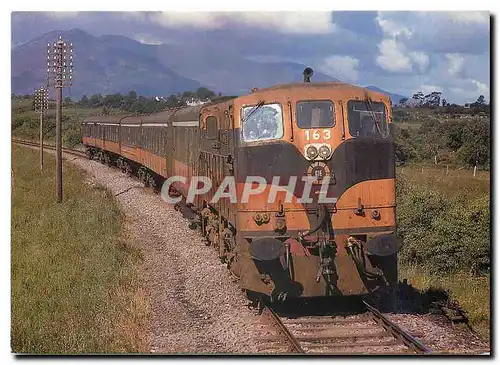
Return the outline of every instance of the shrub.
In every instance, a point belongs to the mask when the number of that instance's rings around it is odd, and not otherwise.
[[[483,196],[472,201],[457,197],[451,199],[443,194],[426,186],[413,184],[400,177],[397,184],[397,191],[398,199],[397,214],[398,234],[403,238],[404,244],[400,257],[403,262],[415,264],[424,267],[430,272],[449,273],[461,270],[465,270],[474,273],[481,273],[488,272],[490,267],[490,219],[489,196]]]

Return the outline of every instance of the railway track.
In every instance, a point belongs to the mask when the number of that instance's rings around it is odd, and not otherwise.
[[[63,147],[62,152],[80,157],[87,157],[84,151],[69,148]],[[12,141],[13,143],[30,146],[37,147],[39,147],[39,143],[38,141],[34,141],[17,139],[13,138]],[[55,150],[56,148],[55,146],[51,145],[44,144],[42,148],[50,150]]]
[[[279,315],[269,306],[265,306],[262,314],[264,321],[273,326],[276,333],[261,336],[257,339],[260,343],[260,350],[264,352],[281,353],[310,354],[355,355],[367,354],[384,355],[392,354],[396,355],[427,354],[432,351],[406,331],[390,320],[376,309],[367,303],[363,302],[367,312],[358,315],[342,316],[306,316],[293,318]]]

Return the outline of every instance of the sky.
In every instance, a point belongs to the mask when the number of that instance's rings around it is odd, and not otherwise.
[[[462,104],[475,101],[481,93],[489,101],[490,95],[490,12],[457,11],[437,12],[385,12],[340,11],[328,12],[169,12],[12,12],[12,48],[55,29],[65,30],[79,28],[93,35],[113,34],[122,35],[144,43],[213,43],[233,50],[250,59],[262,62],[287,61],[302,63],[345,82],[366,86],[373,85],[388,91],[411,97],[413,93],[420,91],[426,94],[432,91],[441,91],[448,101]]]

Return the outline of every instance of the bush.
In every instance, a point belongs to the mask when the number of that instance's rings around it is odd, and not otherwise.
[[[77,123],[74,123],[68,127],[63,133],[63,145],[67,146],[71,148],[72,148],[81,143],[82,143],[82,134],[83,136],[82,126],[80,123],[76,124]]]
[[[490,267],[490,238],[489,230],[490,220],[489,197],[484,196],[471,201],[457,197],[452,199],[439,192],[423,186],[412,184],[403,179],[399,179],[397,185],[398,204],[397,213],[398,234],[403,238],[404,242],[400,257],[402,262],[416,264],[426,268],[429,272],[450,273],[462,270],[466,270],[475,274],[488,272]]]

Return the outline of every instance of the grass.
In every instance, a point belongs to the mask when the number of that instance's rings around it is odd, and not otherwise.
[[[490,331],[490,275],[472,275],[467,269],[451,274],[432,273],[424,268],[402,263],[400,267],[400,279],[406,278],[415,287],[424,291],[431,288],[448,291],[451,299],[457,300],[459,304],[468,314],[471,326],[485,339],[489,339]],[[431,191],[436,191],[442,194],[451,202],[469,202],[490,196],[490,175],[488,171],[479,171],[475,178],[471,170],[462,170],[450,169],[447,175],[445,167],[424,166],[424,173],[422,174],[421,166],[404,167],[402,174],[400,166],[397,170],[397,177],[403,177],[412,184],[422,186]],[[469,216],[464,211],[463,218]],[[491,227],[484,227],[483,230],[489,230]],[[402,196],[397,199],[407,199]],[[468,237],[463,237],[465,243]],[[402,218],[398,214],[398,220]],[[468,222],[463,221],[464,226]]]
[[[18,353],[41,353],[48,354],[139,352],[145,351],[143,324],[148,308],[138,284],[138,266],[142,259],[140,252],[128,244],[121,232],[124,218],[112,194],[103,187],[92,187],[84,182],[85,173],[68,164],[64,164],[64,201],[58,205],[55,201],[55,165],[53,155],[46,153],[44,171],[40,172],[38,166],[38,151],[23,147],[13,146],[12,163],[12,209],[11,288],[12,296],[11,343],[12,351]]]
[[[469,198],[473,198],[490,194],[490,171],[477,171],[475,178],[473,175],[473,171],[469,169],[458,170],[457,168],[450,166],[447,174],[445,165],[437,167],[430,165],[422,166],[413,165],[415,166],[396,167],[397,177],[403,176],[413,183],[423,184],[431,189],[437,190],[443,193],[450,198],[464,197]]]
[[[415,266],[407,267],[403,266],[400,270],[400,276],[403,278],[408,278],[408,282],[414,287],[423,291],[431,288],[448,292],[451,300],[456,300],[467,313],[470,325],[475,329],[482,338],[486,339],[490,339],[490,276],[473,276],[463,272],[457,273],[453,275],[435,276],[430,275]]]

